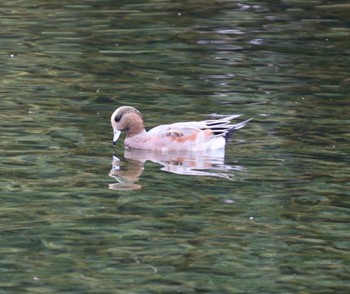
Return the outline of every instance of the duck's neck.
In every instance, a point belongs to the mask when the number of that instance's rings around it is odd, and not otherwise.
[[[127,114],[127,122],[125,128],[127,135],[127,137],[132,137],[140,134],[145,132],[145,129],[144,124],[142,119],[138,114],[134,113],[131,113]]]

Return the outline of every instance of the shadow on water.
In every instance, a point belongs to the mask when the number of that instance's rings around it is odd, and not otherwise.
[[[112,168],[109,175],[117,180],[118,183],[110,184],[109,188],[113,190],[130,190],[139,189],[143,186],[138,183],[143,172],[146,161],[150,161],[158,164],[162,166],[161,169],[163,171],[180,175],[195,176],[217,177],[231,180],[234,175],[233,172],[241,172],[245,170],[244,166],[235,165],[235,166],[224,164],[225,153],[225,149],[219,149],[203,152],[169,152],[165,153],[159,152],[153,152],[142,150],[125,150],[124,155],[124,160],[121,160],[117,157],[113,155]]]

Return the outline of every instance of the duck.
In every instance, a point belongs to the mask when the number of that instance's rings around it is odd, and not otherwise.
[[[135,149],[166,152],[169,151],[204,151],[218,149],[224,149],[227,142],[232,135],[239,129],[243,128],[251,119],[250,119],[232,125],[231,121],[241,115],[230,115],[221,117],[217,119],[204,120],[200,121],[178,122],[170,124],[163,124],[146,131],[142,114],[135,108],[131,106],[121,106],[115,110],[111,116],[111,125],[113,129],[113,144],[115,145],[119,138],[122,131],[126,132],[124,143],[125,149]]]

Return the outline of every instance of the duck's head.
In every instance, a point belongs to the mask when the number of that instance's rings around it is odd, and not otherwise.
[[[122,131],[127,131],[127,136],[131,137],[136,135],[144,131],[144,126],[143,119],[141,114],[138,110],[133,107],[129,106],[122,106],[114,111],[111,117],[111,123],[113,130],[113,144],[116,143]]]

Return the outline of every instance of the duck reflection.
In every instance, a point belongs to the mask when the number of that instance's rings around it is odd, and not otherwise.
[[[233,175],[232,171],[243,171],[244,167],[237,165],[233,166],[224,164],[225,151],[223,148],[218,150],[214,150],[199,152],[168,152],[164,153],[158,152],[153,152],[146,150],[125,150],[124,155],[125,160],[121,160],[117,157],[113,155],[112,166],[109,176],[115,178],[117,182],[109,185],[109,188],[115,190],[131,190],[140,189],[142,186],[138,182],[140,177],[144,170],[144,163],[147,161],[151,161],[162,166],[161,170],[167,172],[183,175],[217,177],[232,180]]]

